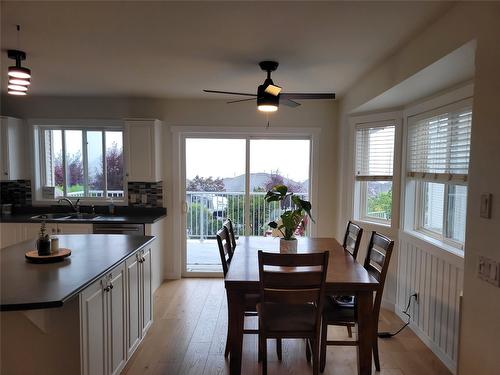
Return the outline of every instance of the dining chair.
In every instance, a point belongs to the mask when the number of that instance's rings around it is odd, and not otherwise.
[[[217,241],[224,277],[227,275],[234,252],[232,248],[228,230],[224,225],[216,234]],[[245,301],[245,309],[244,316],[246,317],[257,316],[256,306],[260,299],[260,294],[249,293],[244,295]],[[228,328],[224,355],[226,358],[229,354],[230,342],[230,333],[229,328],[231,325],[229,315],[228,317]],[[278,357],[281,361],[282,354],[281,339],[276,344],[276,349]],[[244,329],[244,334],[258,334],[258,329]]]
[[[378,281],[379,285],[375,295],[373,306],[373,318],[376,322],[375,327],[378,326],[378,322],[383,291],[386,277],[392,252],[395,242],[387,237],[373,231],[370,240],[367,253],[364,262],[364,267],[368,272],[372,276]],[[332,298],[326,298],[322,319],[321,347],[320,362],[321,372],[324,371],[326,363],[326,345],[355,346],[359,344],[358,340],[327,340],[328,325],[347,326],[354,326],[357,322],[357,316],[356,301],[354,301],[354,306],[343,306],[339,304]],[[377,328],[373,330],[372,346],[375,365],[377,371],[380,371],[380,365],[378,349],[378,345]]]
[[[356,259],[358,252],[363,232],[363,229],[359,226],[351,221],[348,222],[343,242],[342,246],[346,250]]]
[[[261,300],[257,305],[257,309],[259,316],[259,356],[262,361],[262,374],[267,375],[267,338],[283,339],[287,338],[306,339],[306,347],[311,347],[313,362],[313,374],[319,374],[319,344],[326,274],[328,266],[328,251],[320,253],[292,254],[267,253],[260,250],[258,253]]]
[[[234,229],[232,221],[228,218],[224,221],[223,226],[227,228],[229,235],[233,251],[234,253],[237,244],[236,243],[236,239],[234,231]]]

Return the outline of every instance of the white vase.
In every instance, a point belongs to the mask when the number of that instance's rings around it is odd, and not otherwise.
[[[297,239],[294,238],[290,240],[288,240],[281,238],[280,241],[280,253],[285,253],[283,254],[292,253],[297,253]]]

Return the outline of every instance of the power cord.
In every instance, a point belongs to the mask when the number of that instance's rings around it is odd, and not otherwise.
[[[399,333],[410,324],[411,317],[409,313],[408,313],[410,306],[412,297],[414,297],[417,301],[417,293],[415,293],[411,295],[410,294],[406,308],[402,313],[406,315],[408,318],[407,322],[397,331],[393,333],[386,331],[382,332],[378,332],[377,335],[380,338],[390,338],[398,334]]]

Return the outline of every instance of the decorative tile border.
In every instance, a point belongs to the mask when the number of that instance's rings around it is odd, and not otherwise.
[[[131,207],[163,207],[163,190],[162,181],[157,182],[128,182],[128,205]]]
[[[12,204],[18,206],[32,206],[32,201],[31,180],[12,180],[10,181],[0,181],[0,200],[1,204]]]

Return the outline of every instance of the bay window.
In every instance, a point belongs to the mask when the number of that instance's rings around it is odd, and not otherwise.
[[[54,188],[54,198],[61,197],[73,197],[98,199],[119,198],[124,196],[123,128],[115,128],[39,126],[39,143],[41,171],[40,182],[44,188]]]
[[[408,118],[407,159],[407,176],[409,184],[407,192],[414,191],[415,211],[414,230],[435,238],[458,248],[462,248],[465,238],[465,227],[467,192],[467,182],[469,161],[472,109],[470,100],[466,100],[426,113]]]
[[[381,123],[359,124],[356,129],[355,186],[355,212],[357,215],[357,219],[385,224],[390,224],[392,216],[394,147],[395,135],[395,124],[392,122],[379,122]]]

